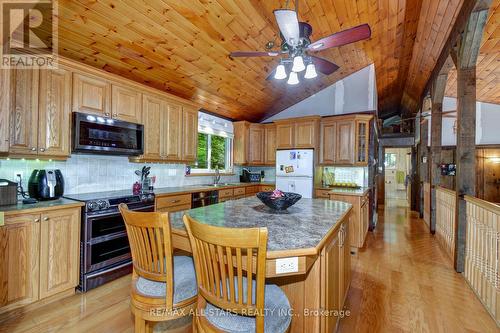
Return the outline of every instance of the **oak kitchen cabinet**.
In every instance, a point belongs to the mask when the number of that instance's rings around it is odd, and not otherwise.
[[[369,226],[369,195],[368,191],[360,195],[353,195],[336,193],[330,192],[329,195],[330,200],[335,200],[349,203],[353,205],[350,221],[350,246],[352,251],[355,252],[364,246],[365,241]]]
[[[70,155],[70,140],[71,110],[70,106],[71,90],[71,72],[63,67],[58,69],[42,70],[14,69],[9,71],[10,79],[10,122],[9,155],[16,157],[43,156],[57,158],[63,158]]]
[[[323,165],[353,165],[366,166],[368,163],[368,152],[370,132],[370,121],[374,116],[370,114],[357,114],[353,115],[325,117],[321,120],[320,131],[320,150],[319,163]]]
[[[348,242],[349,238],[349,221],[344,221],[339,228],[329,239],[326,246],[322,249],[320,257],[322,274],[321,275],[321,292],[322,298],[321,302],[322,308],[330,314],[321,317],[323,330],[325,332],[335,332],[337,328],[339,316],[334,314],[343,309],[350,284],[351,272],[351,268],[349,246]]]
[[[5,110],[4,112],[0,112],[0,153],[7,153],[9,150],[9,133],[10,135],[9,126],[10,112],[7,111],[10,110],[10,83],[9,70],[4,69],[0,69],[0,87],[2,87],[0,90],[0,110]]]
[[[306,117],[289,119],[279,120],[275,121],[276,125],[276,149],[298,149],[317,148],[319,137],[320,116],[312,116],[310,117]]]
[[[276,131],[276,125],[272,123],[268,124],[264,124],[264,145],[265,143],[264,151],[264,165],[274,166],[276,161],[276,140],[277,136]]]
[[[79,253],[80,217],[80,208],[54,208],[53,210],[31,213],[22,213],[5,216],[5,225],[0,227],[0,286],[0,313],[32,303],[63,292],[74,293],[74,289],[78,284],[78,277],[80,257]]]
[[[111,88],[112,92],[111,96],[111,112],[112,118],[134,123],[142,123],[142,94],[135,89],[126,87],[121,85],[112,84]]]
[[[79,73],[75,73],[73,77],[73,111],[76,112],[88,113],[105,116],[106,117],[111,117],[111,84],[108,80],[96,76],[86,75]]]
[[[130,158],[134,162],[150,161],[159,162],[163,161],[168,162],[181,161],[188,162],[196,160],[197,144],[198,113],[196,109],[168,99],[153,94],[143,93],[143,116],[145,132],[145,142],[144,155]]]
[[[268,144],[266,141],[266,125],[260,124],[255,124],[244,121],[234,122],[234,163],[241,165],[255,165],[260,166],[265,165],[266,148]],[[268,137],[272,140],[272,135]]]

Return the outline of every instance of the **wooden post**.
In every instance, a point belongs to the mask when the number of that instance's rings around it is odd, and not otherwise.
[[[432,86],[431,93],[431,102],[432,100],[431,113],[432,116],[431,121],[431,211],[430,232],[434,235],[436,226],[436,188],[440,183],[441,176],[440,169],[441,160],[442,128],[442,106],[449,68],[447,66],[442,73],[438,75]]]
[[[467,223],[466,218],[466,203],[464,199],[465,195],[476,196],[475,186],[476,174],[475,168],[476,162],[475,158],[476,110],[476,64],[481,40],[488,13],[489,1],[479,1],[468,20],[466,28],[460,39],[458,50],[454,56],[457,69],[457,138],[456,157],[457,165],[456,188],[457,197],[456,212],[455,258],[454,267],[457,272],[463,272],[465,260],[465,240]]]
[[[419,206],[420,218],[423,218],[424,210],[424,190],[423,192],[424,183],[429,181],[429,175],[428,177],[429,172],[428,153],[428,120],[423,120],[421,124],[420,130],[421,132],[420,136],[421,140],[418,149],[418,154],[420,170],[420,204]]]

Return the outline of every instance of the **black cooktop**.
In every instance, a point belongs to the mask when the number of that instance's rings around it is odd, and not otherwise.
[[[119,190],[117,191],[111,191],[97,192],[77,194],[72,194],[64,195],[64,198],[83,202],[90,201],[101,200],[121,198],[133,196],[135,195],[131,191],[127,190]]]

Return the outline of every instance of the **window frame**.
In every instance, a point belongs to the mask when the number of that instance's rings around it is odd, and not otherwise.
[[[215,133],[211,133],[207,131],[202,131],[198,130],[198,134],[203,134],[207,135],[207,168],[197,168],[195,165],[191,165],[191,175],[202,174],[215,174],[215,169],[213,169],[211,165],[212,141],[212,136],[216,136],[221,137],[225,139],[225,149],[226,153],[225,160],[226,169],[219,169],[219,173],[226,174],[233,173],[234,168],[233,161],[233,143],[234,139],[232,137],[219,135]]]

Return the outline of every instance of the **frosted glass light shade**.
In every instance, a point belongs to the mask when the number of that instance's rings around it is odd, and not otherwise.
[[[307,65],[306,72],[303,78],[310,79],[317,77],[317,73],[314,64],[311,63]]]
[[[282,64],[281,64],[277,66],[276,71],[274,77],[275,79],[280,80],[285,79],[287,76],[285,68],[286,67]]]
[[[287,82],[290,85],[297,85],[299,82],[298,78],[297,73],[292,71],[289,76],[289,78]]]
[[[305,68],[305,67],[302,56],[295,56],[293,60],[293,64],[292,71],[295,72],[300,72],[306,69]]]

